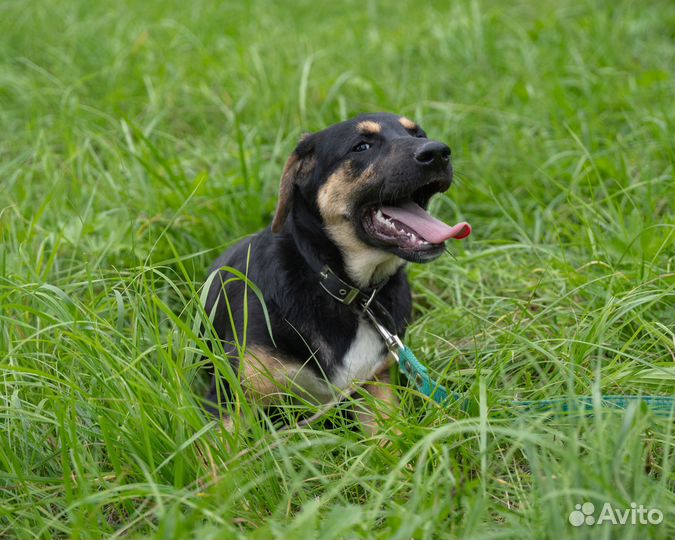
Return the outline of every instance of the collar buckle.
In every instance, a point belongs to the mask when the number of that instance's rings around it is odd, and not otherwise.
[[[348,284],[342,280],[332,271],[328,265],[325,265],[321,271],[319,283],[322,288],[333,298],[346,305],[350,305],[362,294],[359,289]]]

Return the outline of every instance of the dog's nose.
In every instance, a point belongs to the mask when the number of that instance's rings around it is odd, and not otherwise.
[[[417,162],[423,165],[434,165],[447,164],[450,158],[451,152],[450,148],[446,144],[435,141],[430,141],[425,143],[415,151],[414,157]]]

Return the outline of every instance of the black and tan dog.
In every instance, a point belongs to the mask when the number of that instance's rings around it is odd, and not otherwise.
[[[404,267],[406,262],[429,262],[444,253],[446,239],[467,237],[471,229],[465,222],[451,227],[430,216],[425,210],[432,195],[448,190],[452,180],[449,146],[429,139],[414,121],[390,113],[365,114],[302,138],[289,158],[283,172],[277,209],[271,226],[235,245],[214,262],[211,272],[218,272],[211,284],[205,308],[238,373],[246,395],[265,406],[272,405],[287,391],[326,403],[356,382],[387,381],[391,358],[380,335],[362,312],[362,299],[373,296],[386,316],[390,331],[402,336],[411,317],[411,295]],[[272,332],[271,337],[260,301],[249,291],[245,298],[245,283],[222,267],[232,267],[243,273],[263,292]],[[386,385],[366,385],[366,389],[390,403],[394,398]],[[215,391],[222,381],[215,380],[209,400],[217,405],[219,396],[230,394]],[[233,343],[243,343],[245,328],[247,349],[237,355]],[[372,419],[361,417],[366,426],[373,427]]]

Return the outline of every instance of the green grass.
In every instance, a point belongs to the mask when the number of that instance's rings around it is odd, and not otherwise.
[[[0,538],[553,538],[672,538],[675,533],[675,435],[672,422],[637,409],[566,418],[514,413],[504,400],[607,393],[674,395],[675,387],[675,101],[675,4],[669,1],[467,1],[422,3],[334,2],[113,2],[5,0],[0,11]],[[417,119],[432,136],[452,145],[457,173],[456,186],[432,205],[437,216],[473,223],[473,237],[452,247],[452,255],[429,265],[411,267],[416,317],[406,340],[446,385],[471,395],[471,410],[439,409],[406,388],[399,389],[402,405],[379,435],[367,438],[331,412],[334,428],[313,427],[278,431],[253,417],[231,437],[220,432],[198,406],[204,383],[200,341],[194,337],[199,293],[208,265],[223,248],[270,222],[281,166],[300,134],[372,109],[394,111]],[[585,501],[625,508],[633,502],[664,511],[661,525],[573,527],[566,520],[574,505]]]

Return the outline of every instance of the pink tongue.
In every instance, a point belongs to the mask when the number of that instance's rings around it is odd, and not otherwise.
[[[397,207],[385,206],[381,208],[382,213],[400,222],[408,227],[428,242],[435,244],[441,243],[451,238],[459,240],[469,236],[471,232],[471,227],[468,223],[463,222],[450,226],[434,218],[416,203],[410,201],[404,203]]]

